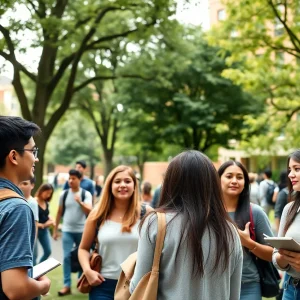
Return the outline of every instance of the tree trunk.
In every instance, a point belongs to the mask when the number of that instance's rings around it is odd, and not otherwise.
[[[43,182],[43,177],[44,161],[44,157],[46,148],[47,140],[42,133],[41,135],[34,137],[35,142],[39,150],[38,153],[38,157],[39,161],[36,163],[35,168],[35,179],[36,177],[35,187],[33,191],[33,195],[39,187]]]
[[[107,176],[112,169],[113,167],[112,159],[113,157],[113,151],[111,149],[107,149],[103,148],[104,162],[104,176],[107,177]]]

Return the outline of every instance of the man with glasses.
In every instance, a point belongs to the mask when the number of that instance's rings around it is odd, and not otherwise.
[[[0,201],[0,236],[0,299],[31,299],[47,293],[50,287],[50,281],[45,275],[36,280],[32,279],[33,255],[33,250],[35,235],[35,226],[33,213],[18,186],[23,181],[34,179],[34,173],[35,163],[38,162],[38,150],[32,137],[40,131],[39,127],[35,124],[18,117],[14,117],[0,116]],[[4,197],[5,193],[9,195],[14,194],[14,196]]]

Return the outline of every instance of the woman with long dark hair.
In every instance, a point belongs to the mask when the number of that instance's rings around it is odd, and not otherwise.
[[[41,245],[43,250],[43,254],[39,261],[39,263],[47,259],[51,254],[51,235],[49,229],[49,227],[53,226],[55,222],[53,218],[49,214],[49,203],[52,198],[54,190],[53,185],[46,183],[40,186],[37,191],[35,195],[38,205],[39,214],[38,229],[38,237],[37,239]],[[37,249],[37,242],[35,246],[34,257],[35,262],[38,254]]]
[[[161,193],[159,206],[156,211],[165,213],[167,223],[166,234],[161,256],[157,300],[174,299],[205,300],[209,299],[220,300],[238,300],[240,292],[240,281],[242,261],[242,249],[236,228],[229,220],[222,202],[220,183],[217,173],[212,163],[205,155],[198,151],[190,150],[177,155],[170,163],[166,172]],[[141,224],[137,261],[134,274],[130,286],[131,294],[143,276],[151,270],[157,233],[157,214],[150,213]]]
[[[287,237],[291,237],[299,243],[300,243],[300,213],[299,215],[300,207],[300,148],[289,155],[287,163],[287,170],[289,179],[288,181],[289,197],[291,200],[285,207],[281,217],[278,235],[280,237],[286,236]],[[286,274],[283,286],[284,291],[282,300],[300,300],[300,253],[279,249],[280,250],[275,249],[273,255],[273,263],[279,270],[286,271]]]
[[[265,244],[263,233],[273,237],[273,235],[270,224],[267,216],[260,206],[252,203],[250,204],[250,182],[247,170],[240,162],[230,160],[222,164],[218,170],[219,175],[221,179],[221,183],[223,194],[223,200],[229,217],[236,223],[244,251],[243,260],[243,269],[241,282],[241,291],[240,300],[262,300],[259,274],[254,259],[254,255],[266,261],[272,261],[272,256],[273,248]],[[252,240],[250,236],[250,214],[252,214],[253,218],[256,241]]]

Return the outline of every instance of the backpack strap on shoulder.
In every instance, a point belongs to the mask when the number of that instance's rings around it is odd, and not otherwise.
[[[81,189],[81,198],[82,202],[84,202],[86,193],[86,190],[82,188]]]
[[[67,191],[66,189],[63,193],[62,200],[62,217],[64,214],[65,210],[65,206],[66,200],[69,190],[68,188]]]
[[[140,219],[141,219],[145,216],[146,212],[146,204],[142,203],[141,206]]]
[[[22,196],[12,190],[8,189],[4,188],[6,189],[0,189],[0,201],[12,198],[20,198],[24,200],[25,202],[26,200]]]

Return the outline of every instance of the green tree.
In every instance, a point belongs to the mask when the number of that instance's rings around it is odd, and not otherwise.
[[[136,120],[132,119],[131,128],[136,126],[137,130],[144,127],[148,128],[148,136],[144,138],[150,140],[153,136],[152,146],[161,143],[167,143],[185,148],[192,148],[206,152],[214,145],[228,145],[229,139],[240,139],[245,115],[258,113],[261,109],[255,98],[251,97],[230,80],[222,77],[222,72],[227,69],[226,62],[227,53],[225,58],[218,55],[219,48],[209,46],[203,39],[202,35],[197,34],[196,30],[188,30],[184,42],[185,46],[177,51],[166,51],[164,46],[157,50],[154,60],[158,60],[153,65],[160,65],[160,73],[157,77],[162,79],[138,83],[127,80],[123,87],[126,92],[122,93],[129,96],[123,98],[129,114],[139,109],[148,114],[147,118]],[[170,47],[176,49],[175,44]]]
[[[176,7],[172,0],[167,1],[159,0],[151,1],[147,4],[142,0],[101,1],[101,3],[89,0],[78,0],[72,1],[62,0],[40,1],[23,0],[19,1],[2,1],[0,9],[1,19],[7,21],[0,24],[0,55],[12,65],[14,73],[12,83],[19,101],[23,117],[36,123],[41,127],[43,134],[35,139],[40,151],[39,155],[40,163],[36,166],[37,185],[41,184],[46,145],[55,127],[69,107],[74,94],[93,81],[101,78],[88,73],[89,79],[82,81],[78,76],[78,71],[82,66],[82,59],[90,53],[94,53],[101,48],[109,51],[111,44],[118,40],[122,40],[126,43],[141,44],[151,36],[158,34],[163,23],[168,21],[169,17],[173,15]],[[37,58],[37,71],[33,70],[19,59],[19,53],[26,53],[30,48],[39,50],[40,54]],[[23,79],[28,77],[34,87],[34,92],[27,92]],[[14,12],[25,8],[29,15],[25,20],[23,14],[19,19]]]
[[[100,143],[97,137],[97,135],[91,123],[77,111],[70,110],[61,120],[50,139],[46,154],[46,158],[47,162],[53,164],[74,165],[76,161],[82,159],[86,160],[90,167],[90,177],[94,179],[94,166],[100,161],[101,151]]]
[[[231,0],[226,0],[226,20],[221,22],[210,32],[209,39],[212,44],[216,44],[231,52],[231,56],[227,61],[229,68],[223,74],[226,78],[230,78],[236,83],[241,85],[252,94],[260,98],[265,107],[264,113],[259,116],[247,116],[246,120],[247,128],[244,132],[244,147],[248,149],[263,148],[276,152],[276,147],[289,148],[298,140],[292,125],[296,120],[291,119],[300,111],[300,92],[298,84],[300,77],[299,69],[300,49],[300,38],[299,34],[300,26],[300,4],[298,0],[285,0],[281,1],[271,0],[256,0],[252,1],[242,0],[235,1]],[[243,68],[232,70],[229,66],[236,61],[243,62]]]

